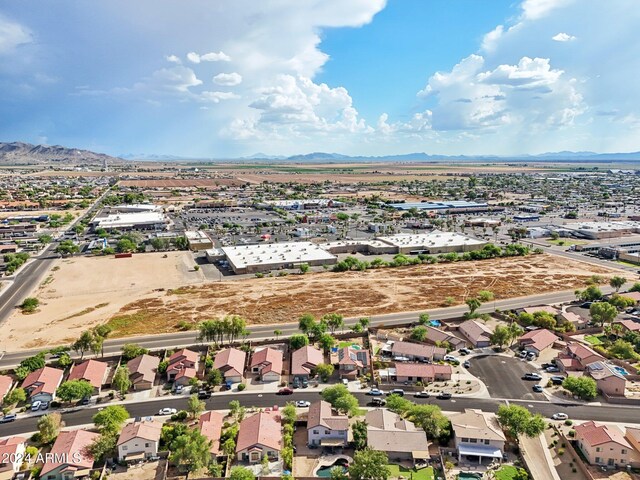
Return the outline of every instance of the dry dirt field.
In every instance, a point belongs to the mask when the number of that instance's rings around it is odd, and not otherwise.
[[[159,254],[138,255],[128,259],[100,258],[82,258],[59,261],[57,270],[45,278],[35,294],[42,303],[38,313],[27,315],[16,312],[3,329],[17,348],[33,348],[61,343],[76,338],[82,330],[107,320],[114,328],[113,337],[177,331],[180,321],[195,323],[227,314],[239,314],[255,325],[291,322],[307,311],[317,315],[336,311],[348,317],[420,310],[441,307],[447,295],[453,297],[457,305],[484,288],[491,291],[500,299],[583,287],[592,274],[611,276],[620,272],[564,258],[542,255],[450,264],[426,265],[361,272],[325,273],[206,283],[201,271],[194,271],[190,252],[175,252],[164,258]]]

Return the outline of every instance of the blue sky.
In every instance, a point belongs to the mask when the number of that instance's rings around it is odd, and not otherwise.
[[[329,151],[357,155],[379,155],[422,151],[435,154],[490,154],[509,155],[563,150],[640,151],[640,87],[636,79],[640,66],[640,11],[635,0],[291,0],[151,0],[95,2],[25,0],[0,4],[0,140],[69,145],[115,154],[148,153],[214,158],[235,157],[256,153],[283,154]]]

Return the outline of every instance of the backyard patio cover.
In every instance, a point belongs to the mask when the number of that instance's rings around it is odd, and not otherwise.
[[[421,460],[430,458],[430,455],[428,451],[424,450],[421,450],[417,451],[412,451],[412,455],[413,459],[419,459]]]
[[[469,455],[483,457],[502,458],[502,451],[498,448],[487,445],[470,445],[466,444],[464,445],[460,444],[458,447],[458,451],[459,455]]]
[[[320,441],[321,446],[343,446],[344,444],[344,440],[342,439],[338,439],[324,438]]]

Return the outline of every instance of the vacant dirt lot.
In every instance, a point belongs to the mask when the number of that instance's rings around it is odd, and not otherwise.
[[[126,305],[110,322],[116,334],[122,336],[154,332],[171,332],[182,321],[195,323],[227,314],[239,314],[252,323],[270,324],[293,321],[305,312],[320,315],[335,311],[350,317],[427,309],[442,306],[446,297],[452,296],[457,304],[485,289],[491,290],[498,299],[536,294],[582,287],[592,274],[611,275],[613,271],[562,258],[539,255],[525,258],[510,258],[476,262],[463,262],[454,264],[428,265],[391,269],[371,270],[366,272],[324,273],[235,281],[187,287],[163,294],[152,295]]]

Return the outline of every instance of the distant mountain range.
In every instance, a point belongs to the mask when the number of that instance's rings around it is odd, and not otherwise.
[[[27,143],[19,142],[4,143],[0,141],[0,165],[22,165],[47,164],[84,165],[103,165],[105,161],[109,164],[123,163],[122,159],[99,153],[79,149],[69,148],[57,145],[53,146],[43,145],[35,145]]]

